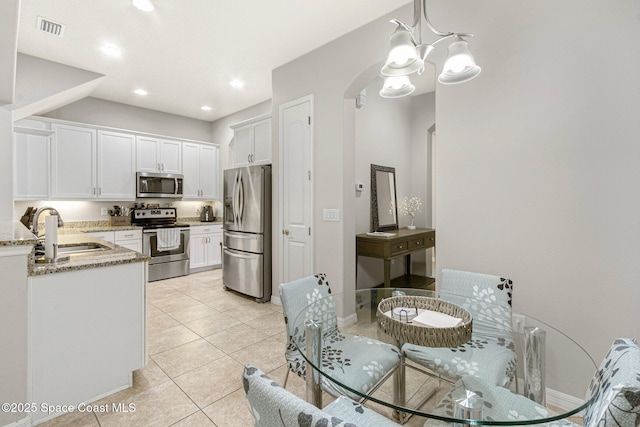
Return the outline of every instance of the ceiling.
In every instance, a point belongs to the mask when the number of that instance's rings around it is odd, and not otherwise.
[[[129,0],[22,0],[18,38],[19,52],[102,74],[107,76],[91,96],[108,100],[208,121],[212,121],[271,98],[271,71],[333,40],[410,2],[406,0],[238,0],[234,1],[210,0],[152,0],[156,10],[147,13],[136,9]],[[37,30],[37,16],[65,25],[64,35],[60,37]],[[120,46],[121,57],[106,56],[100,49],[105,42]],[[234,79],[241,79],[245,86],[237,90],[229,83]],[[148,96],[135,95],[133,91],[139,88],[147,90]],[[200,110],[203,105],[211,106],[211,111]]]

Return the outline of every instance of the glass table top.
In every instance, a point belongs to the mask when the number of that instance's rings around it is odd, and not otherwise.
[[[298,331],[292,340],[307,364],[313,366],[319,374],[354,398],[360,398],[386,406],[398,413],[418,415],[448,423],[464,423],[478,425],[525,425],[552,421],[576,415],[587,406],[592,396],[586,396],[589,384],[597,368],[596,363],[581,346],[561,331],[539,320],[524,314],[516,318],[515,327],[504,323],[505,309],[491,300],[417,289],[374,288],[357,291],[353,294],[335,294],[323,298],[317,297],[294,319],[293,330]],[[436,349],[452,360],[458,357],[459,366],[454,362],[443,363],[445,375],[439,375],[449,381],[439,380],[435,367],[413,361],[409,354],[419,354],[424,346],[410,343],[415,335],[403,335],[401,339],[384,326],[385,314],[377,310],[381,301],[396,297],[398,291],[406,295],[403,299],[388,300],[379,307],[388,308],[391,301],[400,300],[400,311],[407,301],[443,300],[472,313],[472,338],[460,346],[430,341],[426,352]],[[337,330],[346,337],[355,336],[391,344],[402,351],[407,366],[398,384],[398,371],[376,390],[365,392],[350,383],[349,377],[326,361],[316,359],[308,353],[305,329],[311,323],[320,327],[322,354],[320,359],[331,357],[330,346]],[[495,383],[503,380],[488,379],[499,395],[507,390],[537,401],[550,412],[528,415],[517,406],[501,415],[485,411],[480,419],[456,408],[455,414],[436,407],[444,395],[454,399],[461,390],[468,392],[464,375],[468,373],[482,377],[500,364],[497,360],[468,359],[469,353],[480,351],[487,342],[500,342],[514,355],[507,369],[512,377],[498,387]],[[414,328],[423,324],[408,319],[394,319]],[[343,361],[351,357],[346,349],[341,356]],[[531,338],[544,333],[543,346],[539,338]],[[469,390],[483,395],[480,390]],[[446,331],[436,331],[446,336]],[[401,331],[405,325],[397,325]]]

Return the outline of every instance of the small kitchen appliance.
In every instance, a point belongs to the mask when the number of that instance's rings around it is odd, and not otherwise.
[[[201,222],[213,222],[215,218],[214,216],[213,207],[209,205],[204,205],[206,206],[202,206],[201,210],[200,217]]]

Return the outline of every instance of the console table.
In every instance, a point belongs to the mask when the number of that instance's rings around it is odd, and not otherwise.
[[[411,253],[435,247],[435,229],[415,229],[411,230],[403,228],[390,231],[394,235],[389,237],[371,236],[365,233],[356,236],[356,271],[358,256],[365,256],[384,260],[384,287],[407,287],[429,289],[434,289],[435,278],[411,274]],[[405,256],[406,274],[395,279],[391,280],[391,259],[400,256]]]

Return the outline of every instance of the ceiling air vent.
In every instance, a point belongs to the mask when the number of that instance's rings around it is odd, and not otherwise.
[[[57,23],[42,17],[38,16],[37,22],[37,26],[38,30],[54,35],[61,37],[64,35],[65,25]]]

